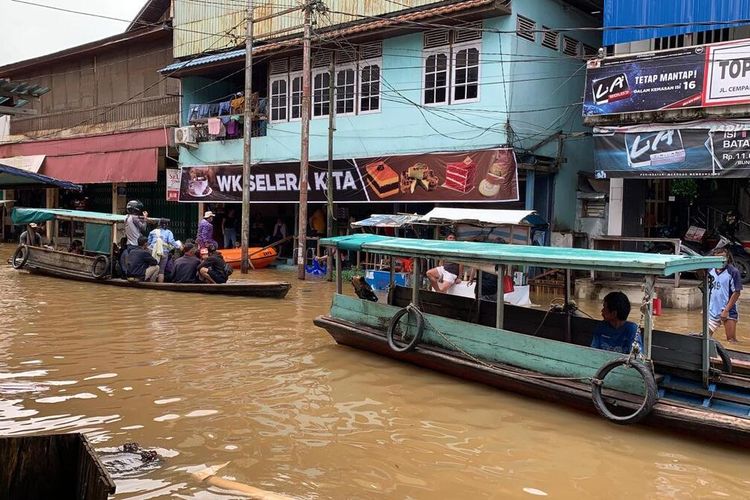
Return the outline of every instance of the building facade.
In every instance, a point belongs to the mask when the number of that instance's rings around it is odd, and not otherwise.
[[[416,155],[448,154],[440,160],[449,163],[482,151],[498,149],[514,151],[518,185],[514,195],[500,201],[478,196],[441,197],[440,191],[413,197],[419,180],[400,171],[402,195],[386,195],[388,186],[364,198],[338,192],[334,197],[344,221],[377,212],[422,211],[440,203],[464,206],[536,209],[550,221],[554,231],[571,231],[576,218],[575,192],[578,170],[592,170],[591,139],[581,119],[581,92],[586,58],[594,55],[601,42],[597,27],[597,17],[581,9],[591,2],[465,0],[456,2],[408,2],[399,8],[394,2],[375,2],[367,7],[345,2],[328,2],[328,13],[315,16],[312,56],[312,113],[309,150],[314,169],[324,169],[329,147],[328,134],[330,111],[334,112],[333,158],[343,169],[357,167],[362,177],[360,189],[381,181],[368,175],[367,164],[414,165]],[[228,133],[233,110],[222,111],[244,87],[244,48],[208,54],[210,40],[199,42],[200,34],[182,31],[174,52],[181,60],[163,69],[161,73],[179,77],[182,83],[181,130],[178,139],[182,171],[194,180],[196,170],[209,176],[241,166],[243,155],[242,136]],[[254,51],[253,85],[258,107],[253,124],[252,161],[263,172],[299,172],[302,63],[300,29],[301,12],[293,12],[256,25],[259,40]],[[222,18],[218,1],[205,7],[178,0],[175,5],[175,30],[183,26],[206,32],[210,18],[226,28],[242,14]],[[281,212],[292,221],[294,193],[285,197],[277,192],[275,198],[255,193],[253,209],[269,219]],[[214,188],[210,192],[201,185],[199,196],[184,196],[180,201],[214,203],[239,200]],[[217,134],[208,133],[209,120],[222,119],[222,130]],[[331,78],[335,87],[332,111],[329,106]],[[227,36],[214,39],[215,44],[230,43]],[[442,173],[436,172],[435,182],[443,186]],[[430,164],[426,156],[419,156],[418,163]],[[574,28],[563,33],[554,27]],[[243,33],[236,29],[235,43]],[[228,1],[226,9],[238,7]],[[399,183],[397,167],[393,181]],[[280,209],[278,202],[290,202]]]

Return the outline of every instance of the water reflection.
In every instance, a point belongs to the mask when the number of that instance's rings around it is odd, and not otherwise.
[[[166,454],[159,466],[117,480],[119,498],[238,498],[233,494],[198,482],[191,475],[194,470],[228,462],[219,476],[300,498],[520,498],[537,496],[599,498],[605,490],[613,498],[743,497],[749,486],[742,452],[665,435],[640,427],[618,427],[594,417],[444,376],[334,344],[328,335],[312,325],[312,319],[328,309],[333,286],[319,282],[296,283],[286,300],[178,296],[162,292],[130,290],[27,275],[0,267],[0,305],[4,314],[0,337],[0,435],[82,430],[104,451],[131,441]],[[699,320],[683,314],[659,318],[656,323],[691,329]],[[259,278],[293,280],[293,275],[263,270]],[[598,317],[599,303],[582,304],[588,313]]]

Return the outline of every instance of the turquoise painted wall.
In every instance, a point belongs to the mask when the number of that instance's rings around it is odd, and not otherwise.
[[[480,80],[480,98],[478,102],[425,108],[416,105],[421,103],[422,71],[422,35],[418,33],[383,40],[382,99],[380,113],[337,117],[333,151],[336,158],[347,158],[423,152],[478,149],[507,144],[506,123],[509,119],[515,147],[526,148],[559,129],[569,133],[583,131],[580,103],[584,86],[585,66],[581,59],[572,58],[541,46],[541,33],[537,34],[536,44],[515,36],[516,13],[535,20],[538,26],[563,27],[584,26],[591,18],[556,0],[514,0],[514,15],[485,19],[483,28],[506,33],[485,32],[482,41]],[[575,188],[577,171],[593,169],[590,139],[576,139],[565,142],[563,154],[568,160],[556,178],[554,229],[562,230],[572,227],[575,216]],[[253,139],[253,161],[274,162],[300,160],[300,122],[269,123],[267,136]],[[242,163],[242,140],[201,143],[197,149],[180,149],[180,162],[185,165],[220,163]],[[215,98],[237,89],[222,88],[196,92],[207,83],[204,78],[188,77],[183,79],[183,93],[192,97],[183,99],[183,118],[189,102]],[[325,160],[327,156],[327,133],[328,121],[327,117],[311,119],[310,159]],[[576,32],[569,35],[595,47],[599,47],[598,32]],[[539,154],[556,156],[557,142],[538,150]]]

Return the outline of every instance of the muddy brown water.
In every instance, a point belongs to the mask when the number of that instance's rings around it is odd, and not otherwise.
[[[133,440],[163,455],[157,466],[129,469],[116,478],[118,498],[236,498],[240,496],[196,482],[189,472],[229,461],[218,475],[297,498],[528,498],[545,495],[554,498],[746,498],[750,487],[746,452],[656,432],[642,427],[618,427],[600,418],[441,375],[335,344],[311,319],[327,310],[334,287],[319,281],[296,282],[294,274],[270,270],[255,272],[257,279],[287,279],[294,285],[286,300],[205,297],[116,288],[18,273],[4,264],[0,268],[0,435],[84,431],[102,453]],[[689,330],[701,323],[697,317],[669,311],[656,324]],[[597,316],[598,304],[586,303],[581,307]],[[749,329],[741,328],[742,347],[748,346]],[[6,244],[0,250],[3,264],[11,250]]]

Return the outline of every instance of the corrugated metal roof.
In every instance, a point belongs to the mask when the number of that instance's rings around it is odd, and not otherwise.
[[[438,16],[444,16],[464,11],[496,4],[496,0],[467,0],[465,1],[423,9],[389,17],[384,17],[375,21],[366,20],[349,26],[320,33],[317,38],[318,42],[337,37],[357,35],[376,30],[380,30],[405,23],[408,27],[410,23]],[[244,58],[245,48],[220,53],[202,56],[190,60],[172,64],[160,70],[161,74],[198,67],[214,63],[228,61],[235,59],[240,60]],[[292,39],[260,45],[253,48],[253,55],[259,55],[302,44],[302,38],[298,36]]]

